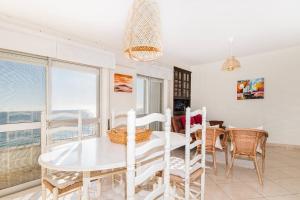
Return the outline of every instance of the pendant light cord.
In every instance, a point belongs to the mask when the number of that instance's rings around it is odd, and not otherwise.
[[[233,36],[229,38],[230,48],[229,47],[230,51],[230,55],[232,58],[233,54],[233,43],[234,37]]]

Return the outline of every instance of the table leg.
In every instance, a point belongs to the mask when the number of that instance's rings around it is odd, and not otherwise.
[[[90,172],[83,172],[83,195],[82,200],[88,200],[89,198],[89,192],[90,176]]]

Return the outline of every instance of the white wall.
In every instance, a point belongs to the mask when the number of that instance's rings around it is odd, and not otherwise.
[[[45,31],[39,30],[28,25],[15,24],[15,22],[8,20],[4,20],[0,17],[0,48],[10,50],[18,51],[52,58],[67,61],[99,67],[108,68],[115,68],[115,57],[113,53],[103,50],[95,45],[88,44],[82,41],[78,41],[74,39],[67,39],[59,35],[51,34]]]
[[[165,80],[168,84],[166,85],[167,89],[164,95],[166,101],[167,107],[172,107],[172,96],[170,92],[172,91],[172,86],[173,72],[171,68],[154,65],[150,63],[131,63],[127,66],[121,64],[116,66],[115,70],[111,70],[110,77],[110,86],[111,84],[110,90],[111,94],[110,95],[110,108],[116,112],[122,112],[127,111],[131,109],[136,109],[136,78],[137,74],[148,76]],[[133,84],[133,93],[119,93],[121,92],[116,93],[113,88],[114,86],[114,73],[119,73],[123,74],[132,75],[134,79]]]
[[[300,90],[299,86],[300,80],[300,46],[287,49],[262,54],[239,58],[241,65],[241,69],[231,72],[225,72],[220,69],[224,61],[192,67],[192,107],[207,106],[208,114],[208,120],[216,119],[220,120],[224,120],[226,125],[231,125],[239,127],[247,127],[251,128],[263,125],[269,133],[269,137],[268,142],[272,143],[300,145]],[[238,80],[257,78],[265,77],[265,99],[261,100],[248,100],[240,101],[236,100],[236,84]]]
[[[136,78],[136,69],[131,67],[128,67],[117,65],[115,69],[116,70],[111,70],[110,79],[110,93],[111,91],[110,98],[110,104],[111,110],[113,110],[116,112],[126,112],[131,109],[135,109],[136,105],[136,86],[135,82]],[[131,93],[114,92],[114,73],[119,73],[133,76],[133,92]]]

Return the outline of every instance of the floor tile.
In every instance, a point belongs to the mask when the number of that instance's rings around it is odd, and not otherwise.
[[[251,187],[245,184],[237,183],[232,183],[230,184],[218,184],[219,187],[233,200],[239,200],[246,199],[263,197],[258,191]]]
[[[224,153],[219,152],[217,156],[220,160],[217,165],[218,172],[214,175],[214,171],[211,167],[206,170],[206,185],[205,200],[300,200],[300,150],[292,149],[288,150],[284,148],[276,147],[267,147],[266,168],[264,175],[264,184],[262,187],[258,181],[257,175],[252,163],[244,161],[239,165],[235,165],[231,174],[227,178],[224,160]],[[36,187],[31,189],[14,194],[0,199],[3,200],[41,200],[40,193],[41,195],[41,187]],[[76,195],[73,193],[59,199],[62,200],[77,200]],[[184,150],[182,148],[172,153],[183,158],[184,154]],[[91,190],[92,200],[97,199]],[[212,162],[207,162],[208,167],[212,165]]]
[[[257,181],[253,182],[248,182],[244,183],[246,184],[253,188],[265,197],[273,196],[286,195],[291,194],[291,192],[290,192],[281,186],[271,181],[267,180],[265,180],[263,185],[258,184]]]
[[[300,195],[300,179],[298,178],[290,178],[288,179],[281,179],[274,181],[276,183],[287,190],[292,193],[297,194],[299,193]]]

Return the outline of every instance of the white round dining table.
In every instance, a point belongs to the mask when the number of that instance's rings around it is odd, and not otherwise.
[[[69,143],[57,146],[50,150],[46,153],[41,154],[38,161],[41,166],[45,168],[54,170],[63,171],[70,171],[83,172],[83,200],[88,200],[88,189],[90,181],[89,178],[90,172],[104,170],[120,168],[126,167],[126,146],[121,144],[112,143],[107,136],[102,136]],[[171,146],[171,150],[178,148],[185,145],[185,138],[184,134],[177,133],[171,132],[170,136]],[[163,140],[165,135],[164,136],[164,132],[154,131],[151,136],[150,140],[159,137]]]

